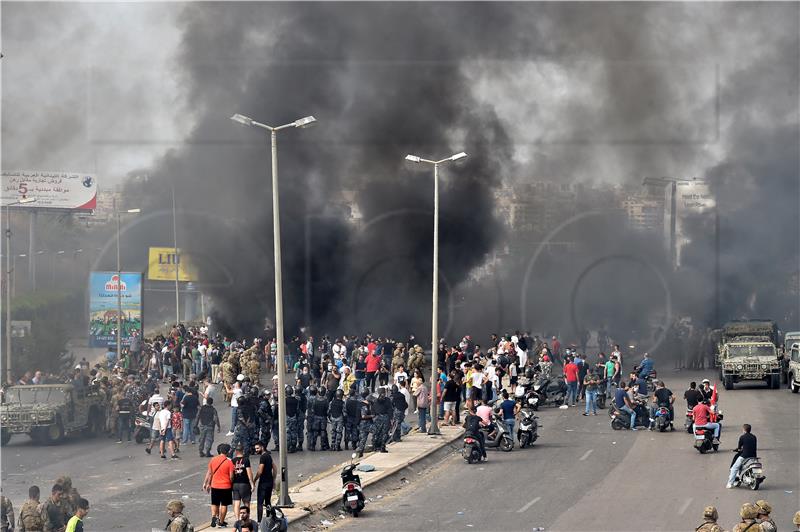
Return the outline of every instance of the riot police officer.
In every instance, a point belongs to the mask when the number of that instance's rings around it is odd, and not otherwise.
[[[268,390],[264,390],[261,395],[258,407],[257,414],[259,428],[257,436],[257,441],[261,442],[266,449],[271,438],[272,420],[272,407],[270,404],[270,393]]]
[[[393,385],[391,399],[393,411],[392,420],[395,424],[395,428],[392,435],[392,441],[399,442],[401,439],[401,434],[402,424],[405,418],[405,413],[408,407],[408,404],[404,395],[398,389],[397,385]]]
[[[318,394],[314,402],[313,409],[313,419],[309,421],[309,424],[313,422],[315,435],[320,438],[320,449],[324,451],[329,449],[329,444],[327,430],[327,423],[328,405],[327,396],[325,388],[320,387]]]
[[[360,402],[360,414],[358,430],[359,436],[357,450],[359,457],[363,456],[364,451],[370,433],[373,429],[373,416],[371,403],[368,401],[369,393],[368,389],[365,389],[362,393],[362,399]],[[375,447],[375,438],[373,434],[373,447]]]
[[[337,389],[332,400],[328,406],[328,410],[327,417],[331,424],[331,449],[335,451],[341,451],[341,444],[344,428],[343,416],[345,404],[343,400],[343,390]]]
[[[285,389],[286,396],[285,400],[286,406],[286,435],[287,440],[286,444],[288,453],[293,453],[297,451],[298,414],[300,407],[299,399],[294,396],[294,388],[288,384]],[[279,418],[276,414],[275,419]]]
[[[345,449],[348,449],[348,445],[355,451],[359,438],[359,431],[361,404],[358,398],[358,393],[356,387],[351,387],[349,398],[345,401],[344,410],[345,440]]]
[[[298,409],[296,415],[297,423],[295,428],[297,444],[296,451],[303,451],[304,432],[304,427],[306,419],[307,405],[307,396],[303,392],[300,386],[295,386],[294,390],[294,394],[298,401]]]
[[[307,406],[306,416],[308,420],[307,427],[308,438],[307,449],[310,451],[316,451],[316,446],[317,434],[316,425],[314,422],[314,409],[317,398],[317,391],[316,386],[310,385],[307,389],[308,398],[306,406]]]
[[[388,452],[386,445],[388,438],[388,434],[390,421],[390,417],[392,412],[392,402],[386,395],[386,387],[379,387],[378,392],[378,396],[373,405],[374,422],[373,444],[373,448],[383,453]]]

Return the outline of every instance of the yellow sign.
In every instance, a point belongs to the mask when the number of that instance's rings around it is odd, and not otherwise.
[[[167,281],[175,281],[175,264],[178,263],[178,281],[189,281],[193,282],[198,280],[197,272],[195,266],[192,264],[190,256],[179,249],[176,258],[175,248],[165,247],[149,247],[148,280]]]

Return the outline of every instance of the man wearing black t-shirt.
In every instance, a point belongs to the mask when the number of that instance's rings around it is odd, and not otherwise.
[[[653,430],[655,425],[656,410],[662,406],[666,406],[669,410],[669,414],[670,430],[674,430],[673,424],[674,414],[673,403],[675,398],[672,392],[665,385],[663,381],[659,381],[653,396],[653,405],[651,408],[650,416],[651,418],[650,429]]]
[[[733,488],[736,475],[740,469],[746,458],[757,458],[757,439],[755,435],[751,434],[751,424],[743,424],[743,433],[739,438],[735,456],[730,468],[729,478],[726,487],[729,489]]]
[[[690,382],[690,388],[684,392],[684,398],[687,402],[687,409],[690,410],[694,408],[697,404],[703,400],[704,396],[697,388],[696,382]]]
[[[264,506],[271,506],[271,496],[274,486],[274,480],[277,475],[277,467],[272,458],[270,453],[260,441],[255,444],[255,454],[260,455],[258,468],[253,480],[257,485],[257,521],[261,522]]]
[[[239,514],[240,505],[249,505],[251,496],[251,488],[253,481],[253,476],[250,462],[248,457],[244,455],[244,448],[241,442],[236,445],[234,456],[232,460],[234,469],[232,490],[234,510],[234,514],[238,516]]]

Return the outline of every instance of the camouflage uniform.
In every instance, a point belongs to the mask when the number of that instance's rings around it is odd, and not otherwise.
[[[184,507],[183,502],[176,500],[172,500],[167,505],[167,510],[176,515],[170,517],[166,530],[169,532],[188,532],[190,525],[188,518],[182,514]]]
[[[363,453],[366,446],[367,440],[370,433],[373,429],[373,425],[371,409],[369,402],[364,399],[361,406],[361,414],[358,429],[359,437],[357,449],[358,453]],[[375,447],[374,436],[373,437],[373,447]]]
[[[405,362],[403,349],[399,347],[394,351],[391,364],[391,368],[393,375],[397,371],[400,366],[405,366]]]
[[[255,355],[252,355],[247,367],[248,371],[248,375],[250,378],[252,383],[256,385],[260,384],[260,365],[259,361],[255,357]]]
[[[24,503],[20,510],[18,526],[19,532],[39,532],[43,531],[44,523],[41,516],[41,504],[37,501],[30,499]]]
[[[328,416],[331,426],[331,449],[335,451],[340,451],[344,428],[344,403],[341,398],[341,391],[338,391],[335,397],[328,406]]]
[[[756,501],[755,505],[758,509],[759,515],[766,515],[766,519],[760,519],[760,524],[764,532],[776,532],[777,528],[774,520],[769,516],[772,511],[772,506],[764,499]]]
[[[717,524],[718,514],[717,509],[713,506],[707,506],[704,510],[704,520],[702,524],[696,528],[696,532],[724,532],[722,528]]]
[[[60,505],[52,501],[49,497],[40,507],[40,513],[43,523],[43,532],[62,532],[64,529],[67,521],[62,514],[60,523],[53,523],[50,519],[50,508],[56,507],[54,513],[61,512],[63,515],[63,511]]]
[[[347,450],[349,444],[352,449],[355,449],[359,440],[360,406],[358,399],[354,396],[350,396],[345,403],[344,417],[345,439],[345,447]]]
[[[384,449],[388,440],[388,434],[390,422],[390,415],[392,408],[390,400],[384,396],[379,396],[372,408],[375,415],[373,421],[373,447],[375,450]]]
[[[738,523],[734,528],[732,532],[765,532],[761,525],[756,520],[758,513],[757,507],[751,503],[744,503],[740,510],[740,517],[742,518],[742,522]]]
[[[313,425],[313,434],[320,439],[320,449],[324,451],[329,449],[329,444],[327,430],[328,401],[325,398],[325,391],[321,388],[320,395],[313,402],[313,407],[309,406],[309,412],[314,416],[309,419],[309,425]],[[313,447],[316,443],[316,439],[309,444]]]
[[[7,532],[14,527],[14,521],[13,504],[6,496],[0,496],[0,531]]]

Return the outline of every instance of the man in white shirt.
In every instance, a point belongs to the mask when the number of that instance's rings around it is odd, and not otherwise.
[[[207,398],[213,398],[216,402],[216,397],[217,387],[207,376],[204,382],[205,382],[205,387],[201,393],[202,397],[202,404],[205,405],[207,404]]]
[[[168,446],[171,453],[171,459],[177,459],[178,457],[175,452],[175,448],[174,437],[171,424],[171,419],[170,402],[165,402],[164,407],[155,414],[153,424],[153,430],[157,431],[159,439],[159,450],[162,459],[166,459],[166,447]],[[150,454],[150,448],[145,450]]]
[[[157,409],[157,406],[161,406],[165,402],[165,398],[161,395],[158,389],[148,400],[148,415],[153,416]]]
[[[240,382],[238,381],[233,384],[232,390],[232,395],[230,404],[231,408],[231,422],[230,429],[226,436],[233,436],[238,412],[238,402],[239,398],[243,395]]]
[[[394,384],[398,385],[399,388],[400,384],[400,380],[408,381],[408,375],[403,366],[402,365],[398,367],[398,371],[394,373]]]

